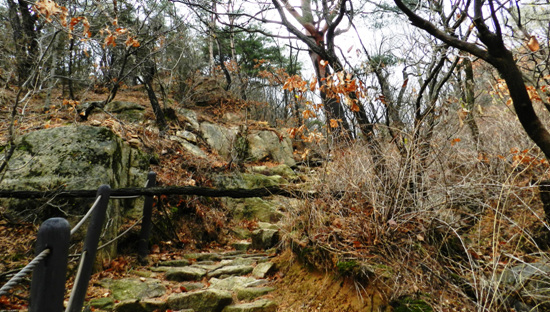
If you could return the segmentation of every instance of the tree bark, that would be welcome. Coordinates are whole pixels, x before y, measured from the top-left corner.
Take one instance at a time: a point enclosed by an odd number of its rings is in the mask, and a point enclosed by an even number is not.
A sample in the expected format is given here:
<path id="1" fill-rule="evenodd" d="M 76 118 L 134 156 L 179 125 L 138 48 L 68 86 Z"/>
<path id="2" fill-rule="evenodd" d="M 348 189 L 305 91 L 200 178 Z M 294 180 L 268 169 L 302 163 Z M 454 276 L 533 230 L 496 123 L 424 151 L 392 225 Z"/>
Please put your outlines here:
<path id="1" fill-rule="evenodd" d="M 15 44 L 18 82 L 19 86 L 21 86 L 30 78 L 32 78 L 32 68 L 35 61 L 38 50 L 38 46 L 37 37 L 39 29 L 36 28 L 36 23 L 38 19 L 38 16 L 32 12 L 27 1 L 19 0 L 16 4 L 14 0 L 6 0 L 8 4 L 9 16 L 10 23 L 13 31 L 13 39 Z"/>
<path id="2" fill-rule="evenodd" d="M 150 60 L 146 62 L 145 69 L 143 74 L 144 76 L 144 80 L 143 82 L 149 98 L 152 107 L 155 115 L 158 128 L 162 132 L 167 128 L 167 124 L 164 113 L 159 103 L 156 95 L 153 88 L 153 79 L 156 71 L 154 63 Z"/>

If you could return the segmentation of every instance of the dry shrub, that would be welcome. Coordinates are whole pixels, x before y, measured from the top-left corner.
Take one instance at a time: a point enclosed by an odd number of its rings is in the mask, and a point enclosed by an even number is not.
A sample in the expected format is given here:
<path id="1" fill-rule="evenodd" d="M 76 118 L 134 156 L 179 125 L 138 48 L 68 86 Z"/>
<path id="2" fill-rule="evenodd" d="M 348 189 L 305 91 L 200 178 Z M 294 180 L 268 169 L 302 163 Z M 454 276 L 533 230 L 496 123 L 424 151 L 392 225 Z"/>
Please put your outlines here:
<path id="1" fill-rule="evenodd" d="M 501 275 L 503 271 L 519 264 L 544 260 L 540 256 L 547 246 L 540 244 L 546 230 L 536 182 L 548 177 L 548 165 L 540 151 L 527 139 L 512 111 L 490 106 L 478 120 L 482 135 L 480 144 L 474 141 L 466 127 L 461 127 L 452 115 L 442 116 L 434 133 L 429 154 L 424 158 L 419 157 L 420 151 L 409 143 L 407 154 L 402 156 L 392 143 L 383 144 L 380 153 L 385 164 L 384 174 L 380 175 L 380 167 L 373 163 L 373 149 L 363 141 L 331 148 L 331 159 L 316 174 L 310 186 L 320 194 L 319 198 L 305 200 L 302 204 L 290 210 L 285 224 L 286 238 L 303 259 L 317 266 L 354 276 L 360 280 L 383 282 L 387 286 L 388 301 L 406 295 L 427 294 L 425 298 L 438 311 L 460 310 L 503 311 L 518 301 L 517 290 L 504 285 Z"/>

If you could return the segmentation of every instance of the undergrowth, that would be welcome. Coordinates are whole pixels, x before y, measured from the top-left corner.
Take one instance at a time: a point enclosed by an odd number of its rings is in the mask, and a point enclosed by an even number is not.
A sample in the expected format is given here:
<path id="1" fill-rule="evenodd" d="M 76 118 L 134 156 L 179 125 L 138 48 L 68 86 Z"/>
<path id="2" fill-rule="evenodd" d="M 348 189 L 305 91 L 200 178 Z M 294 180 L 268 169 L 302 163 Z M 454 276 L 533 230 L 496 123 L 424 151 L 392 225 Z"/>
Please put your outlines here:
<path id="1" fill-rule="evenodd" d="M 436 311 L 510 311 L 520 303 L 546 309 L 549 305 L 548 297 L 525 295 L 522 286 L 508 282 L 505 275 L 519 265 L 530 265 L 536 262 L 545 263 L 546 237 L 548 231 L 538 193 L 538 183 L 548 177 L 548 165 L 543 156 L 525 137 L 511 112 L 498 110 L 494 108 L 488 108 L 481 125 L 482 143 L 473 142 L 467 128 L 462 128 L 450 117 L 440 122 L 431 142 L 430 153 L 423 159 L 414 144 L 407 144 L 407 154 L 399 153 L 392 143 L 381 145 L 381 150 L 375 151 L 364 142 L 342 143 L 331 145 L 325 142 L 319 148 L 331 151 L 329 160 L 316 174 L 308 186 L 325 196 L 306 200 L 300 205 L 289 210 L 287 217 L 283 222 L 286 241 L 301 259 L 314 266 L 354 278 L 358 281 L 385 285 L 388 302 L 394 302 L 402 298 L 428 294 L 422 298 Z M 372 159 L 384 159 L 384 169 L 381 173 L 381 166 Z M 378 152 L 382 157 L 372 157 Z"/>

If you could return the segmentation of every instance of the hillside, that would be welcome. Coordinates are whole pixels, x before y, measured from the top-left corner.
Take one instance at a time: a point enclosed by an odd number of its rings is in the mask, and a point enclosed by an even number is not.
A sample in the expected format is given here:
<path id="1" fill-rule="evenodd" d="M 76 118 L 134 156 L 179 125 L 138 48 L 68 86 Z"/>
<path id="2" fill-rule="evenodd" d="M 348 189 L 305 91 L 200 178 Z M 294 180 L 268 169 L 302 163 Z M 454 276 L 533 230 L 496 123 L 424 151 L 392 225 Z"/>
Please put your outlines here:
<path id="1" fill-rule="evenodd" d="M 379 180 L 379 167 L 371 158 L 368 144 L 361 140 L 352 140 L 331 144 L 324 140 L 306 143 L 295 140 L 295 164 L 287 180 L 302 190 L 314 192 L 315 196 L 284 202 L 279 222 L 281 241 L 269 255 L 279 270 L 267 278 L 276 290 L 267 296 L 278 302 L 280 311 L 362 311 L 367 306 L 380 306 L 389 311 L 469 311 L 479 304 L 494 312 L 505 306 L 513 306 L 516 311 L 525 311 L 536 304 L 545 307 L 546 301 L 532 292 L 544 292 L 537 283 L 544 283 L 546 279 L 534 273 L 526 280 L 516 281 L 526 268 L 534 266 L 543 272 L 548 267 L 545 255 L 547 234 L 543 225 L 544 213 L 535 183 L 547 177 L 548 165 L 522 135 L 512 136 L 520 131 L 508 112 L 489 107 L 480 126 L 486 145 L 484 152 L 472 151 L 469 136 L 456 117 L 448 115 L 435 139 L 436 152 L 429 156 L 429 165 L 422 175 L 421 191 L 414 193 L 417 198 L 407 195 L 410 178 L 405 174 L 420 174 L 405 165 L 393 145 L 387 144 L 383 151 L 387 167 L 386 181 Z M 178 133 L 189 129 L 190 119 L 178 109 L 193 110 L 198 121 L 237 128 L 246 122 L 247 130 L 268 131 L 288 138 L 288 130 L 271 127 L 266 121 L 248 119 L 246 103 L 227 98 L 205 106 L 185 106 L 171 100 L 166 110 L 170 127 L 162 134 L 155 126 L 155 117 L 146 97 L 138 90 L 127 89 L 118 94 L 117 101 L 136 103 L 145 109 L 142 123 L 123 121 L 113 114 L 96 112 L 83 122 L 79 117 L 76 103 L 64 101 L 57 95 L 56 106 L 44 113 L 39 95 L 20 109 L 16 125 L 18 135 L 38 130 L 75 124 L 107 127 L 129 144 L 151 155 L 151 170 L 157 172 L 160 186 L 215 186 L 214 175 L 238 176 L 240 172 L 252 173 L 259 168 L 267 172 L 280 164 L 270 159 L 258 160 L 223 157 L 197 132 L 197 145 L 206 157 L 192 153 L 176 139 Z M 163 197 L 154 217 L 163 227 L 154 230 L 150 267 L 164 261 L 181 259 L 191 252 L 223 252 L 234 249 L 234 243 L 242 241 L 231 229 L 242 228 L 253 230 L 259 227 L 257 219 L 236 221 L 225 200 L 191 197 Z M 1 276 L 4 283 L 8 275 L 30 259 L 38 223 L 21 222 L 6 213 L 3 206 L 0 228 Z M 118 279 L 140 276 L 135 273 L 148 269 L 138 263 L 131 243 L 136 234 L 135 230 L 119 244 L 120 256 L 103 263 L 103 271 L 95 273 L 89 293 L 90 298 L 99 298 L 108 292 L 98 281 L 107 277 Z M 0 301 L 0 309 L 24 309 L 29 289 L 25 286 Z M 7 144 L 9 104 L 2 107 L 2 145 Z M 100 100 L 104 95 L 89 93 L 86 101 Z M 6 91 L 4 97 L 11 100 L 15 95 Z M 498 136 L 509 138 L 503 141 L 489 139 Z M 182 292 L 173 284 L 172 292 Z"/>

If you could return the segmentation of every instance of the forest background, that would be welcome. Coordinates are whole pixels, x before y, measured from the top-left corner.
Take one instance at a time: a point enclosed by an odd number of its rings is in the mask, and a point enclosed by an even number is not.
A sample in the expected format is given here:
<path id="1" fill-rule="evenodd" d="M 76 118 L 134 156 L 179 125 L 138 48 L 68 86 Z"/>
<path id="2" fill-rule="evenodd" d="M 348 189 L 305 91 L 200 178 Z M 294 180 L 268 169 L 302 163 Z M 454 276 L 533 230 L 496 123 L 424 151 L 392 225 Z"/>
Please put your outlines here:
<path id="1" fill-rule="evenodd" d="M 516 265 L 547 262 L 550 205 L 540 200 L 539 187 L 547 184 L 550 135 L 547 130 L 550 88 L 550 2 L 540 0 L 372 1 L 287 0 L 257 1 L 96 1 L 4 0 L 0 6 L 0 70 L 3 146 L 2 172 L 14 150 L 16 137 L 30 129 L 24 121 L 32 101 L 41 100 L 42 128 L 56 122 L 53 112 L 67 111 L 75 123 L 86 119 L 89 107 L 103 107 L 125 90 L 143 91 L 152 108 L 160 136 L 170 131 L 176 109 L 202 101 L 218 110 L 238 109 L 249 118 L 277 128 L 286 128 L 299 146 L 302 160 L 316 154 L 327 160 L 312 186 L 327 197 L 306 203 L 294 216 L 292 224 L 287 224 L 288 241 L 315 247 L 323 253 L 308 260 L 318 266 L 355 276 L 393 276 L 384 283 L 390 299 L 412 294 L 427 297 L 434 308 L 445 311 L 448 300 L 481 311 L 501 311 L 523 296 L 502 282 L 502 272 Z M 548 304 L 547 295 L 533 304 L 543 307 Z M 346 189 L 343 198 L 329 195 Z"/>

